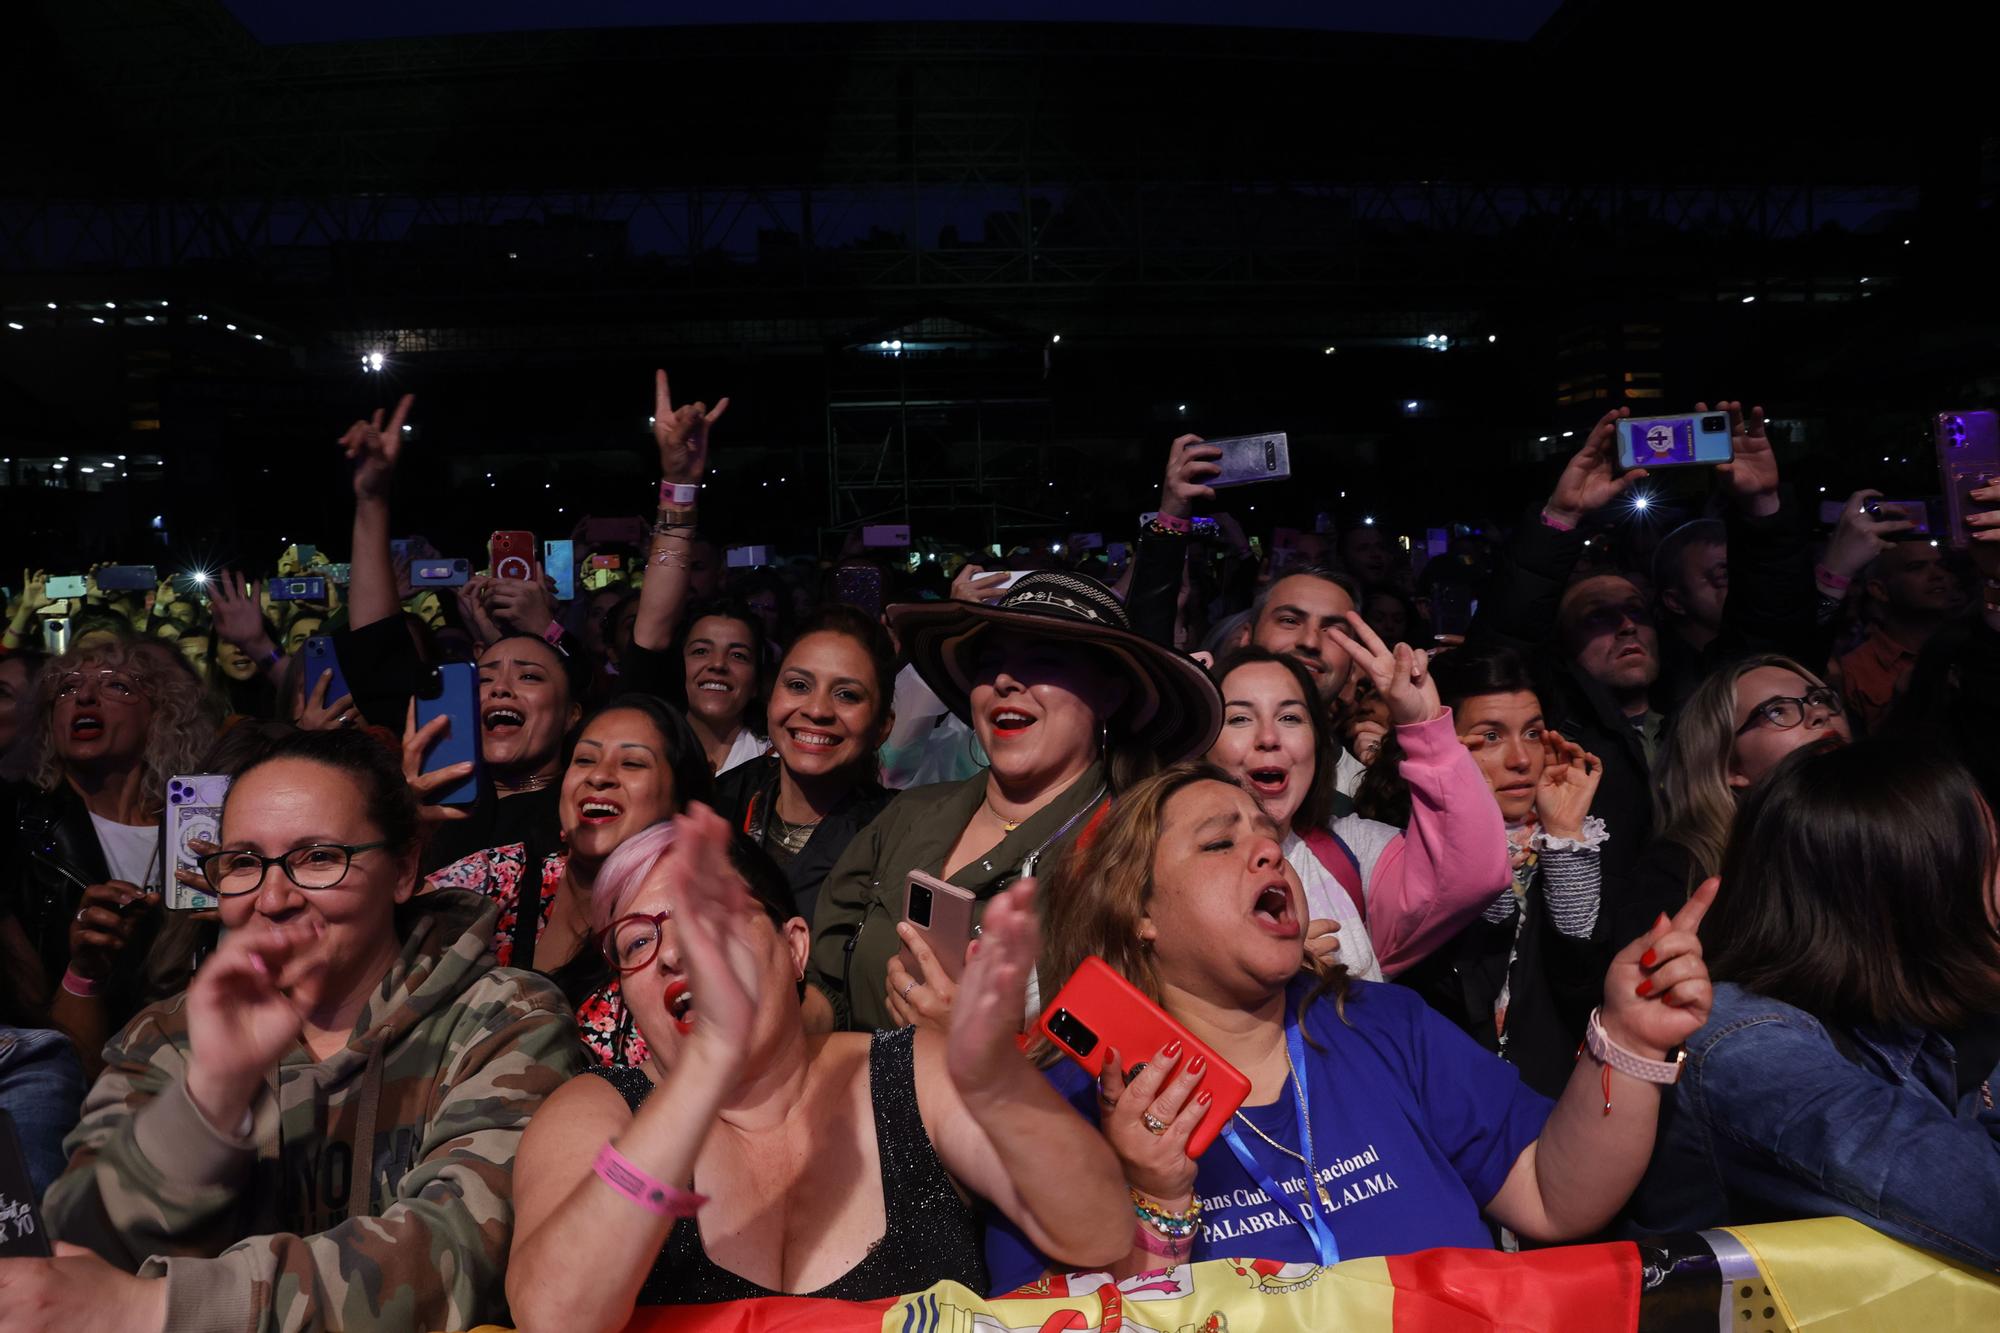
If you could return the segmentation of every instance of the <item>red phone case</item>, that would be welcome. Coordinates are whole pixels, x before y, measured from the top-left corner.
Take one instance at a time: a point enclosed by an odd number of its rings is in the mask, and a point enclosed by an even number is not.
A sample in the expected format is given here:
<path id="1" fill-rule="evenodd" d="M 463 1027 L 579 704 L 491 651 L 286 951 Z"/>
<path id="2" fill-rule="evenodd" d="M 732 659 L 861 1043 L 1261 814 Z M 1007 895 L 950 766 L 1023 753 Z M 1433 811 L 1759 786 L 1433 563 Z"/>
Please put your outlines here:
<path id="1" fill-rule="evenodd" d="M 532 580 L 539 576 L 536 541 L 534 533 L 521 530 L 494 531 L 489 542 L 490 569 L 497 578 Z"/>
<path id="2" fill-rule="evenodd" d="M 1098 957 L 1087 957 L 1051 1002 L 1037 1023 L 1037 1030 L 1095 1077 L 1101 1073 L 1106 1046 L 1115 1048 L 1127 1070 L 1154 1057 L 1165 1046 L 1178 1039 L 1184 1048 L 1179 1070 L 1198 1055 L 1208 1062 L 1195 1093 L 1208 1092 L 1213 1099 L 1208 1112 L 1190 1136 L 1188 1156 L 1199 1157 L 1209 1148 L 1250 1092 L 1249 1080 Z M 1098 1036 L 1098 1043 L 1082 1055 L 1051 1029 L 1051 1020 L 1059 1013 L 1066 1013 Z"/>

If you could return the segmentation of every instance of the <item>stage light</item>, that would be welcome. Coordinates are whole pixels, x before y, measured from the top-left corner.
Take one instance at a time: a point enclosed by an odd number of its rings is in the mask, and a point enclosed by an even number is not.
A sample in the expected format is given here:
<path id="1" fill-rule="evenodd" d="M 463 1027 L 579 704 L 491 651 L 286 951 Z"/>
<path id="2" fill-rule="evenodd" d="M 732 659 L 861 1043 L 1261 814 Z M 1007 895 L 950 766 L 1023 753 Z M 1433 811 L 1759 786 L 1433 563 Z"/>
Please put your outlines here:
<path id="1" fill-rule="evenodd" d="M 1745 295 L 1742 299 L 1741 303 L 1746 304 L 1754 303 L 1757 298 L 1753 295 Z"/>
<path id="2" fill-rule="evenodd" d="M 1497 343 L 1497 335 L 1489 334 L 1486 341 L 1490 344 Z"/>
<path id="3" fill-rule="evenodd" d="M 1060 333 L 1052 334 L 1051 340 L 1052 344 L 1059 344 L 1062 336 Z"/>
<path id="4" fill-rule="evenodd" d="M 1858 279 L 1860 284 L 1867 284 L 1871 279 L 1865 276 Z"/>
<path id="5" fill-rule="evenodd" d="M 46 307 L 50 310 L 57 310 L 59 305 L 55 302 L 48 302 Z"/>
<path id="6" fill-rule="evenodd" d="M 1328 355 L 1332 355 L 1336 353 L 1337 347 L 1329 345 L 1323 349 L 1323 354 Z"/>
<path id="7" fill-rule="evenodd" d="M 1376 521 L 1372 515 L 1368 516 L 1364 516 L 1363 521 L 1364 526 L 1374 526 Z"/>
<path id="8" fill-rule="evenodd" d="M 104 302 L 104 308 L 108 310 L 115 310 L 117 307 L 115 302 Z"/>
<path id="9" fill-rule="evenodd" d="M 370 370 L 378 372 L 383 369 L 386 359 L 385 354 L 379 350 L 368 353 L 367 360 Z"/>
<path id="10" fill-rule="evenodd" d="M 1186 404 L 1179 404 L 1177 409 L 1180 414 L 1185 414 L 1188 410 Z"/>
<path id="11" fill-rule="evenodd" d="M 145 322 L 156 322 L 156 317 L 150 314 L 144 316 Z"/>
<path id="12" fill-rule="evenodd" d="M 1566 430 L 1561 433 L 1562 438 L 1571 438 L 1575 435 L 1575 430 Z"/>
<path id="13" fill-rule="evenodd" d="M 9 321 L 7 326 L 11 329 L 18 331 L 23 331 L 25 326 L 19 322 Z"/>
<path id="14" fill-rule="evenodd" d="M 91 319 L 94 324 L 103 325 L 107 322 L 102 317 L 96 316 L 92 316 Z"/>
<path id="15" fill-rule="evenodd" d="M 95 472 L 95 468 L 88 466 L 84 466 L 80 468 L 80 472 L 86 474 L 91 474 Z"/>
<path id="16" fill-rule="evenodd" d="M 414 428 L 410 425 L 406 424 L 402 427 L 402 432 L 407 433 L 411 432 Z"/>
<path id="17" fill-rule="evenodd" d="M 1551 437 L 1547 435 L 1538 437 L 1538 442 L 1550 442 Z"/>
<path id="18" fill-rule="evenodd" d="M 238 326 L 233 323 L 226 323 L 225 327 L 227 331 L 237 331 Z"/>
<path id="19" fill-rule="evenodd" d="M 903 344 L 899 338 L 895 340 L 892 340 L 890 345 L 893 350 L 901 351 Z"/>
<path id="20" fill-rule="evenodd" d="M 260 333 L 258 334 L 253 334 L 253 339 L 257 341 L 263 341 L 265 336 Z M 148 320 L 152 319 L 149 315 Z"/>

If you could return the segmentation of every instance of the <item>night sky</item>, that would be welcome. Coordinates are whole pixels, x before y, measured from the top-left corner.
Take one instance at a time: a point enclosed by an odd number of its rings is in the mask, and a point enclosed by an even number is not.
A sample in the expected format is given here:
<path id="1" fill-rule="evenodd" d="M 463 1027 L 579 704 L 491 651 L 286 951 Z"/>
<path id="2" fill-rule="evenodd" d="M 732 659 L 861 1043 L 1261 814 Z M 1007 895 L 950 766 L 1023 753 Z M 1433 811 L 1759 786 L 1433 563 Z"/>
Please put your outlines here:
<path id="1" fill-rule="evenodd" d="M 1143 0 L 836 0 L 730 0 L 726 3 L 672 3 L 667 0 L 427 0 L 344 0 L 331 4 L 300 4 L 295 0 L 225 0 L 228 8 L 264 43 L 360 40 L 442 34 L 541 29 L 708 24 L 969 20 L 1011 21 L 1145 22 L 1392 33 L 1526 41 L 1559 6 L 1558 0 Z"/>

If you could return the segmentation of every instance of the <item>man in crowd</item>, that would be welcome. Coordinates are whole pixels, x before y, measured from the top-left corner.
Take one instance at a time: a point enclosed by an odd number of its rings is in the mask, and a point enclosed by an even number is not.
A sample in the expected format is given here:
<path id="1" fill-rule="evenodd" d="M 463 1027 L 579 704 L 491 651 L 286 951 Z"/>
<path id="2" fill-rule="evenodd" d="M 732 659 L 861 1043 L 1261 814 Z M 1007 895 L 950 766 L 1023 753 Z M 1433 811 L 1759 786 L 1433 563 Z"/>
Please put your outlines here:
<path id="1" fill-rule="evenodd" d="M 1862 571 L 1865 604 L 1872 622 L 1866 640 L 1833 663 L 1833 675 L 1845 694 L 1856 721 L 1869 731 L 1878 730 L 1895 700 L 1901 695 L 1921 651 L 1951 611 L 1952 585 L 1941 549 L 1925 541 L 1893 542 Z"/>

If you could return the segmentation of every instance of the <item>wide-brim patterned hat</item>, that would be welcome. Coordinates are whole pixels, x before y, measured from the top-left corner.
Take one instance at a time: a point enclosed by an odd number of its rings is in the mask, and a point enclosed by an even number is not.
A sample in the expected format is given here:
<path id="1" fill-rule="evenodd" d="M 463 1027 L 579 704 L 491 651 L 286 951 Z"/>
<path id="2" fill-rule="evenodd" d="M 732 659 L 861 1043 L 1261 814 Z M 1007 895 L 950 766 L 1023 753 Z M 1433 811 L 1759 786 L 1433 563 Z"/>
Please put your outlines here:
<path id="1" fill-rule="evenodd" d="M 1036 571 L 1019 578 L 997 604 L 957 601 L 902 603 L 888 607 L 885 614 L 916 671 L 954 714 L 971 726 L 970 693 L 977 640 L 990 629 L 1091 648 L 1099 659 L 1116 670 L 1128 686 L 1128 698 L 1110 722 L 1115 730 L 1153 749 L 1163 764 L 1203 755 L 1220 730 L 1223 700 L 1207 673 L 1194 659 L 1160 646 L 1133 631 L 1123 606 L 1109 589 L 1092 578 L 1060 571 Z"/>

